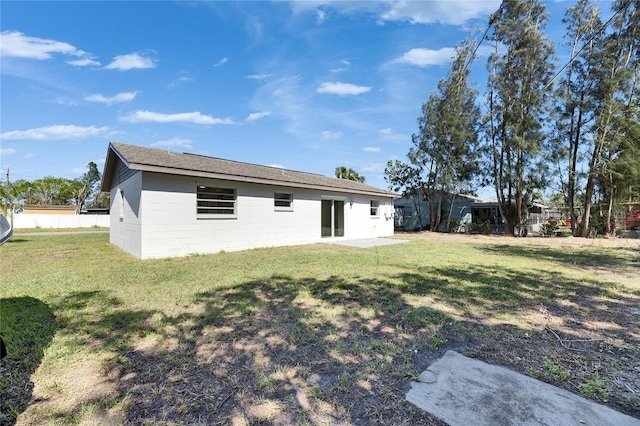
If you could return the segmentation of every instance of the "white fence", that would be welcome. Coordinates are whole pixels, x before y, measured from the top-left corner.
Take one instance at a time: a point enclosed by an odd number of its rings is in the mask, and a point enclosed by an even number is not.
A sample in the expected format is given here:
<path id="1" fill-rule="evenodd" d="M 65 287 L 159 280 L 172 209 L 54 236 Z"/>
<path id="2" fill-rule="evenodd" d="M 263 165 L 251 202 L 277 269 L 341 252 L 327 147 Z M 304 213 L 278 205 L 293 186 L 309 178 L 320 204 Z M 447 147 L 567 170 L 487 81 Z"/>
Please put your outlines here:
<path id="1" fill-rule="evenodd" d="M 13 214 L 13 227 L 17 229 L 20 228 L 79 228 L 106 227 L 110 227 L 110 219 L 109 215 L 72 215 L 50 214 Z"/>

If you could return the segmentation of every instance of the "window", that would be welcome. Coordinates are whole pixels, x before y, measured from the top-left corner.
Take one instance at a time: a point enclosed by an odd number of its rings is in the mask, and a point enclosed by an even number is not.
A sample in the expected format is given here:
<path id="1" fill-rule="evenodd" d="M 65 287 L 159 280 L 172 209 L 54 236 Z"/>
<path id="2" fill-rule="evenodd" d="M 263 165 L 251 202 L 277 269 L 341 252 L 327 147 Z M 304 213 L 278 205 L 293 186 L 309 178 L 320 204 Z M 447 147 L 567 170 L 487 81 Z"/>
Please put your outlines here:
<path id="1" fill-rule="evenodd" d="M 124 221 L 125 200 L 124 196 L 124 192 L 121 188 L 120 192 L 120 196 L 119 213 L 119 221 Z"/>
<path id="2" fill-rule="evenodd" d="M 293 194 L 289 193 L 280 193 L 276 192 L 274 195 L 274 207 L 276 211 L 293 211 Z"/>
<path id="3" fill-rule="evenodd" d="M 370 215 L 373 217 L 378 217 L 379 215 L 379 201 L 377 200 L 371 200 L 370 203 Z"/>
<path id="4" fill-rule="evenodd" d="M 200 218 L 229 218 L 236 217 L 236 190 L 229 188 L 210 187 L 199 185 L 197 188 L 197 216 Z"/>

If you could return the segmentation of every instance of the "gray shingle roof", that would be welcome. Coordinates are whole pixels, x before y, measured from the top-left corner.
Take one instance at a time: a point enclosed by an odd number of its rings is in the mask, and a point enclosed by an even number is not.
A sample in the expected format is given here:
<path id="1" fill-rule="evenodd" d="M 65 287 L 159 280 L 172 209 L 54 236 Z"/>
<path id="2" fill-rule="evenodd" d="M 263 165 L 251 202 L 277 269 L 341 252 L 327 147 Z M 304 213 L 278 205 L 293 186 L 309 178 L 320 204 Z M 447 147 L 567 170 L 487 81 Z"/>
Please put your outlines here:
<path id="1" fill-rule="evenodd" d="M 317 189 L 338 192 L 362 194 L 390 197 L 398 197 L 398 195 L 375 187 L 348 180 L 309 173 L 247 163 L 193 154 L 172 152 L 164 150 L 111 142 L 108 149 L 103 176 L 102 191 L 110 191 L 115 167 L 118 160 L 123 162 L 128 169 L 187 176 L 207 177 L 217 179 L 267 184 L 290 187 Z"/>

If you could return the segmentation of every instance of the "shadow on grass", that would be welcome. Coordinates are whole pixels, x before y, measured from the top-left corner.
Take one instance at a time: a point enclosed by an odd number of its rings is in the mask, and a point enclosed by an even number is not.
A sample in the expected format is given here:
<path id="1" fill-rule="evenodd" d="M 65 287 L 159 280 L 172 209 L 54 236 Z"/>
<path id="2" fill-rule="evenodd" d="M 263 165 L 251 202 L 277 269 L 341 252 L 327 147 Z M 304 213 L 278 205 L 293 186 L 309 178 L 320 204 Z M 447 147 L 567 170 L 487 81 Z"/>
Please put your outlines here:
<path id="1" fill-rule="evenodd" d="M 489 245 L 483 248 L 483 250 L 500 255 L 512 256 L 544 260 L 568 266 L 574 265 L 601 268 L 613 268 L 617 269 L 640 268 L 640 258 L 638 254 L 639 249 L 631 247 L 619 247 L 606 249 L 599 246 L 597 251 L 590 251 L 585 249 L 567 248 L 552 248 L 535 246 L 517 245 Z"/>
<path id="2" fill-rule="evenodd" d="M 76 344 L 114 353 L 104 373 L 117 389 L 122 404 L 126 405 L 123 422 L 135 424 L 229 424 L 240 421 L 276 424 L 323 423 L 372 424 L 443 424 L 403 400 L 410 380 L 429 364 L 415 365 L 416 354 L 426 348 L 438 325 L 449 319 L 444 313 L 424 307 L 416 309 L 402 302 L 401 292 L 391 282 L 366 280 L 344 281 L 336 277 L 323 280 L 275 276 L 263 281 L 246 282 L 235 287 L 200 293 L 175 316 L 169 317 L 158 311 L 126 309 L 117 299 L 101 292 L 77 293 L 63 298 L 55 305 L 60 314 L 61 333 Z M 79 418 L 87 404 L 101 405 L 99 399 L 83 401 L 68 409 L 56 409 L 56 418 Z M 411 329 L 413 334 L 399 333 Z M 419 335 L 425 339 L 414 340 Z"/>
<path id="3" fill-rule="evenodd" d="M 500 313 L 509 314 L 530 311 L 548 312 L 548 314 L 561 318 L 569 318 L 573 322 L 576 335 L 592 332 L 607 333 L 625 341 L 632 346 L 640 347 L 636 326 L 637 318 L 632 307 L 639 302 L 626 294 L 620 292 L 617 283 L 599 280 L 596 278 L 579 280 L 554 272 L 544 270 L 524 271 L 509 268 L 469 266 L 465 268 L 450 267 L 434 268 L 422 273 L 405 273 L 398 276 L 402 281 L 400 288 L 404 294 L 421 295 L 429 295 L 439 302 L 461 308 L 481 318 L 490 317 Z"/>
<path id="4" fill-rule="evenodd" d="M 500 309 L 511 310 L 524 307 L 530 307 L 537 303 L 552 301 L 556 299 L 576 296 L 591 297 L 618 298 L 617 283 L 590 279 L 575 280 L 558 273 L 544 270 L 524 271 L 511 268 L 490 266 L 467 266 L 463 267 L 440 267 L 432 268 L 416 273 L 404 273 L 398 276 L 402 281 L 400 287 L 403 292 L 415 295 L 430 295 L 457 306 L 474 306 L 489 309 Z M 580 299 L 588 304 L 590 299 Z"/>
<path id="5" fill-rule="evenodd" d="M 0 361 L 0 424 L 7 425 L 14 424 L 18 415 L 25 410 L 31 400 L 33 388 L 33 384 L 30 380 L 31 376 L 39 366 L 45 351 L 49 347 L 56 329 L 55 316 L 48 305 L 33 297 L 16 297 L 12 298 L 0 298 L 0 334 L 3 338 L 7 347 L 7 357 Z"/>
<path id="6" fill-rule="evenodd" d="M 470 267 L 463 269 L 453 267 L 419 271 L 381 279 L 330 277 L 325 279 L 278 276 L 198 294 L 171 317 L 159 311 L 129 308 L 107 293 L 96 292 L 72 294 L 56 303 L 62 334 L 72 337 L 74 342 L 114 353 L 103 373 L 117 390 L 118 401 L 123 407 L 123 422 L 134 424 L 318 424 L 352 424 L 437 425 L 442 423 L 403 400 L 410 381 L 447 349 L 453 349 L 525 372 L 544 371 L 545 361 L 567 351 L 558 344 L 557 338 L 543 329 L 488 321 L 484 323 L 480 317 L 495 318 L 497 312 L 529 312 L 541 306 L 558 316 L 569 315 L 575 322 L 572 330 L 562 336 L 567 339 L 587 333 L 600 333 L 608 339 L 558 362 L 563 368 L 587 371 L 607 377 L 597 365 L 606 365 L 622 377 L 634 377 L 640 343 L 631 326 L 634 317 L 621 309 L 632 302 L 614 291 L 612 283 L 578 282 L 562 275 L 537 270 L 536 276 L 516 270 Z M 610 396 L 609 405 L 640 417 L 640 402 L 629 393 Z M 475 317 L 455 317 L 417 300 L 424 295 L 445 305 L 475 311 Z M 83 408 L 78 404 L 60 416 L 75 417 Z M 576 392 L 573 383 L 554 383 Z M 569 312 L 564 300 L 580 305 Z M 600 324 L 594 331 L 589 322 Z"/>
<path id="7" fill-rule="evenodd" d="M 27 242 L 28 240 L 21 238 L 16 238 L 16 234 L 14 234 L 14 235 L 7 243 L 11 244 L 22 243 Z"/>

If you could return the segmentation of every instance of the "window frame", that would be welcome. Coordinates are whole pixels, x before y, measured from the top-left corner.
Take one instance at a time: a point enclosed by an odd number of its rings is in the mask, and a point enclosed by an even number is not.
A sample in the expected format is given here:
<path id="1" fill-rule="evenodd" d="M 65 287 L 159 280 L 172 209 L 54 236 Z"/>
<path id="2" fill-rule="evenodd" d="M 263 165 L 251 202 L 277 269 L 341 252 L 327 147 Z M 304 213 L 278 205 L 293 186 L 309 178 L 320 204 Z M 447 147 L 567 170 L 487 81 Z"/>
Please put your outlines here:
<path id="1" fill-rule="evenodd" d="M 120 222 L 124 221 L 125 201 L 124 194 L 124 190 L 120 188 L 119 191 L 120 198 L 119 203 L 119 220 Z"/>
<path id="2" fill-rule="evenodd" d="M 380 216 L 380 201 L 378 200 L 370 200 L 370 217 L 373 218 L 379 218 Z"/>
<path id="3" fill-rule="evenodd" d="M 196 215 L 197 219 L 236 219 L 238 207 L 237 198 L 237 189 L 223 186 L 214 186 L 197 184 L 196 189 Z M 207 202 L 232 204 L 231 208 L 224 206 L 208 206 L 200 205 L 201 201 L 203 203 Z M 214 212 L 217 210 L 229 211 L 232 213 L 224 213 Z M 211 196 L 207 198 L 200 196 L 208 193 Z M 206 189 L 214 191 L 201 191 Z M 209 212 L 203 212 L 202 210 L 209 210 Z M 216 194 L 221 198 L 215 198 Z M 230 196 L 234 197 L 231 199 L 227 198 Z"/>
<path id="4" fill-rule="evenodd" d="M 274 211 L 281 211 L 290 212 L 294 210 L 294 194 L 289 192 L 274 192 L 273 201 L 274 199 Z M 288 205 L 277 205 L 278 201 L 282 203 L 288 201 Z M 278 198 L 278 195 L 285 196 L 289 196 L 286 198 Z"/>

